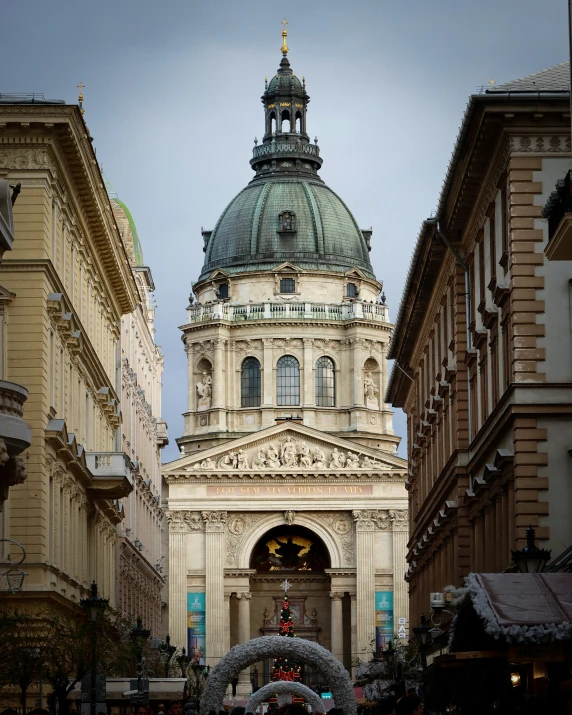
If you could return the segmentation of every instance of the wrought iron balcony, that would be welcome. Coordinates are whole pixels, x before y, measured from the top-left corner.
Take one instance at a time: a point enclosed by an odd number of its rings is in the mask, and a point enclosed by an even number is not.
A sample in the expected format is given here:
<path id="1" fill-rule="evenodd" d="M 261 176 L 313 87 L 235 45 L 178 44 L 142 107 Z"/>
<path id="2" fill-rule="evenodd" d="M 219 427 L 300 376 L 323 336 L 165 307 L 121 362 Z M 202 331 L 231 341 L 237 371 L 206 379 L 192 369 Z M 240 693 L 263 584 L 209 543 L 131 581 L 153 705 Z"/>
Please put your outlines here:
<path id="1" fill-rule="evenodd" d="M 295 303 L 274 303 L 269 301 L 264 303 L 233 304 L 224 302 L 194 305 L 188 308 L 187 313 L 188 323 L 197 323 L 223 320 L 232 322 L 251 321 L 285 320 L 333 321 L 340 322 L 354 320 L 362 320 L 380 322 L 389 322 L 388 309 L 386 305 L 362 302 L 358 301 L 332 304 L 303 302 Z"/>
<path id="2" fill-rule="evenodd" d="M 133 489 L 132 476 L 133 464 L 127 455 L 122 452 L 86 452 L 86 462 L 93 479 L 92 485 L 88 488 L 90 493 L 94 498 L 117 499 L 127 496 Z"/>

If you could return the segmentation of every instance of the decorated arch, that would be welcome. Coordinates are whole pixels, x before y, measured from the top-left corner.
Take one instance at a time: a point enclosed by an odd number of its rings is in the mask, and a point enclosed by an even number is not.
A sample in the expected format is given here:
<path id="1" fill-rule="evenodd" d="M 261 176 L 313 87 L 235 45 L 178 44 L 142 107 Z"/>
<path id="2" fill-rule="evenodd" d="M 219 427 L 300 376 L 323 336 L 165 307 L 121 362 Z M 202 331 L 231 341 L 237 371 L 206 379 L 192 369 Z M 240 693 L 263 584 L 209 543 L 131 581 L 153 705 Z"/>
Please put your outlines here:
<path id="1" fill-rule="evenodd" d="M 294 695 L 296 697 L 304 698 L 308 704 L 312 707 L 312 712 L 324 712 L 323 702 L 319 696 L 307 686 L 301 683 L 290 681 L 279 681 L 269 683 L 261 688 L 250 697 L 245 709 L 246 713 L 254 713 L 256 709 L 260 704 L 277 695 L 284 694 Z"/>
<path id="2" fill-rule="evenodd" d="M 330 686 L 337 707 L 346 715 L 357 715 L 357 705 L 351 680 L 348 673 L 340 661 L 335 658 L 330 651 L 314 642 L 297 638 L 285 638 L 278 636 L 263 636 L 232 648 L 210 672 L 201 700 L 200 708 L 201 712 L 218 711 L 222 708 L 223 700 L 229 683 L 244 669 L 261 660 L 283 656 L 311 666 L 323 675 Z"/>

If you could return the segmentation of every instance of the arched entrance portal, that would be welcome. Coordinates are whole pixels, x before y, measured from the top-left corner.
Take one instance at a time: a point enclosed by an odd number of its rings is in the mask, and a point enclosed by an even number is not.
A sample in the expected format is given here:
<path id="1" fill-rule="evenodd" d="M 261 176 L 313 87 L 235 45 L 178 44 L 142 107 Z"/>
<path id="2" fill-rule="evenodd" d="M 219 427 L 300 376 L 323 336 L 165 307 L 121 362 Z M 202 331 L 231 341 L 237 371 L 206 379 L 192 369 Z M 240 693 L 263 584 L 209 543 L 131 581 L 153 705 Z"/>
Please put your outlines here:
<path id="1" fill-rule="evenodd" d="M 249 583 L 248 604 L 243 593 L 232 594 L 230 598 L 230 645 L 244 642 L 240 632 L 241 615 L 249 611 L 251 637 L 278 635 L 284 590 L 281 585 L 286 577 L 291 585 L 288 592 L 294 632 L 300 638 L 318 643 L 329 650 L 333 650 L 332 645 L 332 609 L 345 610 L 345 617 L 339 619 L 347 631 L 344 642 L 349 646 L 351 639 L 351 610 L 349 596 L 341 592 L 332 593 L 331 568 L 331 549 L 317 533 L 304 525 L 283 523 L 269 529 L 260 536 L 250 549 L 248 564 Z M 250 671 L 250 680 L 255 687 L 260 687 L 271 681 L 273 659 L 258 662 Z M 303 682 L 312 687 L 327 685 L 320 673 L 308 665 L 303 671 Z M 334 653 L 347 668 L 351 667 L 351 653 L 348 647 L 346 652 Z M 241 681 L 247 675 L 241 674 Z"/>

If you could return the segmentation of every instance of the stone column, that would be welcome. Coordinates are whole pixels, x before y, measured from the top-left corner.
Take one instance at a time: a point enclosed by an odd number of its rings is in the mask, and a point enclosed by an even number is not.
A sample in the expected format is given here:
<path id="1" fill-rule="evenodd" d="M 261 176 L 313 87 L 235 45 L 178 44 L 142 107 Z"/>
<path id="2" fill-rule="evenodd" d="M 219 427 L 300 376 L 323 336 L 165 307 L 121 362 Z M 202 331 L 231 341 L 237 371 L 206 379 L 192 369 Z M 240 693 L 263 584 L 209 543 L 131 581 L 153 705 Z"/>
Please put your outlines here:
<path id="1" fill-rule="evenodd" d="M 250 608 L 251 592 L 237 592 L 238 606 L 238 640 L 239 644 L 244 644 L 250 640 Z M 252 689 L 250 679 L 250 668 L 240 671 L 236 693 L 238 698 L 241 699 L 245 696 L 250 696 Z"/>
<path id="2" fill-rule="evenodd" d="M 272 387 L 273 379 L 273 338 L 263 339 L 263 391 L 263 406 L 273 406 L 273 391 Z"/>
<path id="3" fill-rule="evenodd" d="M 337 659 L 343 663 L 343 630 L 342 607 L 342 603 L 343 593 L 339 592 L 330 592 L 331 606 L 331 652 Z"/>
<path id="4" fill-rule="evenodd" d="M 223 511 L 206 511 L 201 513 L 202 518 L 205 524 L 205 564 L 206 608 L 206 653 L 207 661 L 211 667 L 215 665 L 225 652 L 225 614 L 224 591 L 225 526 L 227 513 Z"/>
<path id="5" fill-rule="evenodd" d="M 398 619 L 403 618 L 407 619 L 407 630 L 409 633 L 409 605 L 408 586 L 405 580 L 406 567 L 407 567 L 406 559 L 409 530 L 409 522 L 408 511 L 406 510 L 393 510 L 388 513 L 392 522 L 393 530 L 392 536 L 393 542 L 393 587 L 394 595 L 393 599 L 394 617 L 394 632 L 399 633 Z"/>
<path id="6" fill-rule="evenodd" d="M 231 594 L 224 593 L 224 618 L 225 640 L 224 649 L 227 653 L 230 649 L 230 606 Z"/>
<path id="7" fill-rule="evenodd" d="M 196 411 L 196 387 L 194 378 L 193 361 L 193 345 L 188 342 L 185 346 L 185 352 L 187 356 L 188 364 L 187 368 L 188 372 L 188 412 Z"/>
<path id="8" fill-rule="evenodd" d="M 374 555 L 374 540 L 376 511 L 365 510 L 351 512 L 356 524 L 356 572 L 357 602 L 356 606 L 357 614 L 357 655 L 362 661 L 369 660 L 372 649 L 372 641 L 375 637 L 375 578 Z"/>
<path id="9" fill-rule="evenodd" d="M 213 407 L 223 407 L 224 397 L 223 346 L 224 348 L 224 341 L 219 339 L 213 340 L 213 384 L 212 391 Z"/>
<path id="10" fill-rule="evenodd" d="M 359 340 L 354 339 L 352 345 L 353 382 L 353 405 L 356 407 L 364 407 L 363 371 L 363 360 L 361 344 Z"/>
<path id="11" fill-rule="evenodd" d="M 351 631 L 351 676 L 352 680 L 356 680 L 356 666 L 355 664 L 357 656 L 357 593 L 350 593 L 350 599 Z"/>
<path id="12" fill-rule="evenodd" d="M 313 339 L 309 338 L 305 338 L 303 341 L 303 365 L 304 369 L 303 384 L 303 397 L 302 402 L 303 406 L 314 406 L 315 402 L 315 392 L 313 382 Z"/>
<path id="13" fill-rule="evenodd" d="M 186 539 L 187 527 L 184 517 L 184 512 L 168 511 L 166 515 L 169 533 L 169 633 L 173 642 L 180 647 L 187 647 L 187 578 L 186 555 Z"/>

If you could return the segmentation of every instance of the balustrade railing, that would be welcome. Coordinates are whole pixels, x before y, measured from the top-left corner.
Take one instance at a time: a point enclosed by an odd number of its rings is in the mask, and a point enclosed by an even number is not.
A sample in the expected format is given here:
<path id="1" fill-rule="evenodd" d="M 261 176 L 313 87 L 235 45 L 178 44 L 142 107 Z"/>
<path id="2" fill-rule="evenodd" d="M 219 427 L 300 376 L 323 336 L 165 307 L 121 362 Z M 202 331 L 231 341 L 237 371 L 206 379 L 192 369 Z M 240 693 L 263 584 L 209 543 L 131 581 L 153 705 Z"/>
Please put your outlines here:
<path id="1" fill-rule="evenodd" d="M 228 303 L 212 303 L 195 305 L 187 309 L 187 323 L 196 323 L 223 320 L 238 322 L 247 321 L 281 319 L 290 319 L 343 321 L 357 319 L 380 322 L 389 322 L 388 308 L 384 305 L 357 301 L 337 304 L 305 302 L 293 303 L 277 303 L 273 302 L 240 304 L 236 305 Z"/>

